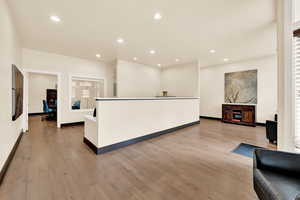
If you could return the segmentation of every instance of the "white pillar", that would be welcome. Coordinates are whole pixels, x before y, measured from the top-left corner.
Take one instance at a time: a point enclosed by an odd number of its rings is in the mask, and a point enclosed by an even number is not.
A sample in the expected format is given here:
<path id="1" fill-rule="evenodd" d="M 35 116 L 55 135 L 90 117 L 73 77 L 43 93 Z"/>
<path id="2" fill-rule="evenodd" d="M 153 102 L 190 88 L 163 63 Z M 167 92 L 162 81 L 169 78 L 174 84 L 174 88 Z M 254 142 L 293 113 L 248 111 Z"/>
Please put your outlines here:
<path id="1" fill-rule="evenodd" d="M 278 149 L 285 151 L 294 151 L 295 148 L 294 143 L 294 135 L 295 131 L 294 118 L 294 88 L 292 60 L 292 43 L 293 39 L 292 22 L 293 24 L 292 0 L 277 0 L 277 8 L 278 40 Z"/>

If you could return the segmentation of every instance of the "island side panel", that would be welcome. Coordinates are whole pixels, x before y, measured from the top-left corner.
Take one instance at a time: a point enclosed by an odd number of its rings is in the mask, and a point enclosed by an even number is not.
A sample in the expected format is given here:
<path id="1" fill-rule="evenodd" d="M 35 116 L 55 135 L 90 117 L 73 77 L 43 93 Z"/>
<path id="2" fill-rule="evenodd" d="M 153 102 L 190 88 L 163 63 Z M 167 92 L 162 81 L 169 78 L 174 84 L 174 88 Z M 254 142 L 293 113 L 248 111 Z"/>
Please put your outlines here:
<path id="1" fill-rule="evenodd" d="M 97 103 L 100 108 L 98 112 L 98 135 L 99 133 L 98 142 L 98 147 L 102 147 L 117 143 L 158 132 L 191 123 L 199 121 L 199 99 L 173 99 L 171 100 L 134 100 L 112 101 L 98 101 Z"/>

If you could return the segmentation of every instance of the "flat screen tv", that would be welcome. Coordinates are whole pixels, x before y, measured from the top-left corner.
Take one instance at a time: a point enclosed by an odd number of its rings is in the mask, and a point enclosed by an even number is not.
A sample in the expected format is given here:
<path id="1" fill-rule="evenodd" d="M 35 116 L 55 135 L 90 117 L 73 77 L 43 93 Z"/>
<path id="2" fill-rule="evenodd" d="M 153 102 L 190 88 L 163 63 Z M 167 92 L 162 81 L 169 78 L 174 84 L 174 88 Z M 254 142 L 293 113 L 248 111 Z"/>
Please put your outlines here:
<path id="1" fill-rule="evenodd" d="M 12 120 L 14 121 L 23 114 L 23 85 L 24 79 L 23 75 L 19 69 L 14 65 L 12 65 Z"/>

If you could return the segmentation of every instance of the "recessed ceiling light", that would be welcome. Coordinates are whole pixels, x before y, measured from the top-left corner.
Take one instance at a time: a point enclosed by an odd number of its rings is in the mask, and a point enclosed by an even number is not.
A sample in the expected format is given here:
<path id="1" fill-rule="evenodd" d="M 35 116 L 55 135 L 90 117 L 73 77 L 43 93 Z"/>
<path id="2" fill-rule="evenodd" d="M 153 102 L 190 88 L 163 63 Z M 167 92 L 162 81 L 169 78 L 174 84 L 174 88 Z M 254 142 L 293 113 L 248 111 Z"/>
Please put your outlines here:
<path id="1" fill-rule="evenodd" d="M 99 58 L 102 56 L 100 54 L 96 54 L 96 57 Z"/>
<path id="2" fill-rule="evenodd" d="M 177 62 L 181 61 L 177 58 L 177 59 L 174 60 Z"/>
<path id="3" fill-rule="evenodd" d="M 62 20 L 57 16 L 50 16 L 50 19 L 55 22 L 60 22 Z"/>
<path id="4" fill-rule="evenodd" d="M 161 67 L 161 64 L 157 64 L 158 67 Z"/>
<path id="5" fill-rule="evenodd" d="M 157 52 L 154 50 L 150 50 L 149 53 L 151 54 L 155 54 Z"/>
<path id="6" fill-rule="evenodd" d="M 227 58 L 222 59 L 225 61 L 223 62 L 228 62 L 230 60 Z"/>
<path id="7" fill-rule="evenodd" d="M 162 15 L 158 12 L 156 13 L 155 13 L 153 18 L 156 20 L 161 20 L 162 19 Z"/>
<path id="8" fill-rule="evenodd" d="M 211 48 L 210 53 L 216 53 L 216 50 L 212 49 Z"/>
<path id="9" fill-rule="evenodd" d="M 133 60 L 136 61 L 137 61 L 137 57 L 134 57 Z"/>
<path id="10" fill-rule="evenodd" d="M 124 39 L 120 38 L 118 38 L 117 41 L 119 43 L 124 43 Z"/>

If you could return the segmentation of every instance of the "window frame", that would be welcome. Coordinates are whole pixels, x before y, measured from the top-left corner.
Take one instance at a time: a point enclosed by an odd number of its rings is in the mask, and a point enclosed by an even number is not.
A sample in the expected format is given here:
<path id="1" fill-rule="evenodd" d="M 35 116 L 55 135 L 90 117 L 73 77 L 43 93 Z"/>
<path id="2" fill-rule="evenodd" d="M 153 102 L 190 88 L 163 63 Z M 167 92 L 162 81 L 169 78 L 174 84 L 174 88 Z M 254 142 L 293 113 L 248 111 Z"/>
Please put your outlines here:
<path id="1" fill-rule="evenodd" d="M 92 81 L 97 81 L 95 82 L 103 81 L 104 95 L 105 98 L 107 96 L 107 92 L 106 88 L 107 84 L 106 83 L 106 79 L 103 77 L 90 76 L 86 76 L 73 74 L 71 75 L 69 75 L 69 101 L 68 106 L 70 111 L 73 112 L 90 112 L 94 110 L 92 109 L 83 109 L 73 110 L 72 107 L 72 82 L 75 78 L 75 80 Z"/>

